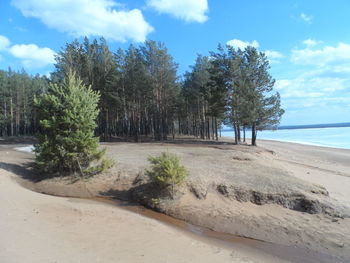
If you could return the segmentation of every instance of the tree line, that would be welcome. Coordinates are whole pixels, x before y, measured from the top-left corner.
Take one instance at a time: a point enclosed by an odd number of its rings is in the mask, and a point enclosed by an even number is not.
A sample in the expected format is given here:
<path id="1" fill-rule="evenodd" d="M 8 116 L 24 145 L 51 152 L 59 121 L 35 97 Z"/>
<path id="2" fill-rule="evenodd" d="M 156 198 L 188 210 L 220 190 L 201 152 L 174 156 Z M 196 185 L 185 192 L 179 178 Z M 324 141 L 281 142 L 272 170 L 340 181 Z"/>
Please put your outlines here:
<path id="1" fill-rule="evenodd" d="M 132 138 L 138 142 L 144 137 L 151 137 L 156 140 L 166 140 L 179 134 L 195 136 L 202 139 L 218 139 L 221 124 L 233 125 L 235 133 L 235 143 L 245 139 L 245 131 L 248 127 L 252 132 L 252 144 L 255 145 L 257 130 L 274 127 L 279 124 L 283 111 L 280 105 L 280 97 L 278 93 L 273 92 L 274 81 L 269 73 L 269 63 L 265 55 L 251 46 L 243 50 L 219 45 L 218 49 L 207 56 L 198 55 L 195 64 L 181 79 L 177 72 L 178 66 L 162 42 L 148 41 L 138 46 L 130 45 L 126 50 L 120 49 L 113 53 L 103 38 L 91 41 L 86 37 L 82 42 L 77 40 L 66 44 L 56 56 L 55 69 L 50 78 L 43 76 L 29 76 L 26 72 L 0 71 L 0 136 L 28 135 L 36 133 L 38 126 L 38 119 L 33 102 L 34 97 L 46 91 L 50 82 L 61 84 L 69 72 L 74 72 L 84 84 L 100 94 L 98 124 L 95 132 L 105 141 L 115 136 Z"/>
<path id="2" fill-rule="evenodd" d="M 36 111 L 34 107 L 33 100 L 35 96 L 46 92 L 48 86 L 49 80 L 47 77 L 38 75 L 32 76 L 28 75 L 24 70 L 17 72 L 10 69 L 6 71 L 0 69 L 0 136 L 32 135 L 37 131 L 38 125 L 38 121 Z"/>

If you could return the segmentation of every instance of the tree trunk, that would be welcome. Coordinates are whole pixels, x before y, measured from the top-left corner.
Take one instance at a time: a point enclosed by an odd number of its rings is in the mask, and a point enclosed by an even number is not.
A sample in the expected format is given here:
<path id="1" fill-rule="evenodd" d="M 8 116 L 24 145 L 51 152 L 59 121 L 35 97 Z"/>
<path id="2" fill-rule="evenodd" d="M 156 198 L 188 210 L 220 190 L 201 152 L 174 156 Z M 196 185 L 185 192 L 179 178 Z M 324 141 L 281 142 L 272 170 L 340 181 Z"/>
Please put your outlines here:
<path id="1" fill-rule="evenodd" d="M 244 124 L 243 129 L 243 134 L 244 138 L 243 136 L 243 142 L 246 142 L 246 127 Z"/>
<path id="2" fill-rule="evenodd" d="M 8 136 L 8 129 L 7 114 L 7 108 L 6 101 L 4 101 L 4 119 L 5 121 L 3 127 L 4 125 L 4 129 L 3 136 L 6 135 L 4 136 Z"/>
<path id="3" fill-rule="evenodd" d="M 256 141 L 257 132 L 256 129 L 256 123 L 253 123 L 252 130 L 252 140 L 251 144 L 254 146 L 257 146 Z"/>
<path id="4" fill-rule="evenodd" d="M 237 133 L 238 143 L 241 143 L 241 133 L 240 126 L 241 125 L 237 124 Z"/>
<path id="5" fill-rule="evenodd" d="M 13 136 L 14 132 L 13 114 L 13 101 L 11 96 L 10 101 L 10 119 L 11 117 L 10 122 L 10 136 Z"/>
<path id="6" fill-rule="evenodd" d="M 217 141 L 218 139 L 218 128 L 217 119 L 216 116 L 214 121 L 215 123 L 215 135 Z"/>
<path id="7" fill-rule="evenodd" d="M 238 136 L 237 125 L 234 121 L 234 132 L 235 140 L 235 144 L 238 144 Z"/>
<path id="8" fill-rule="evenodd" d="M 108 136 L 109 141 L 111 141 L 110 127 L 109 118 L 109 111 L 107 107 L 106 112 L 106 117 L 105 115 L 106 121 L 106 132 Z"/>

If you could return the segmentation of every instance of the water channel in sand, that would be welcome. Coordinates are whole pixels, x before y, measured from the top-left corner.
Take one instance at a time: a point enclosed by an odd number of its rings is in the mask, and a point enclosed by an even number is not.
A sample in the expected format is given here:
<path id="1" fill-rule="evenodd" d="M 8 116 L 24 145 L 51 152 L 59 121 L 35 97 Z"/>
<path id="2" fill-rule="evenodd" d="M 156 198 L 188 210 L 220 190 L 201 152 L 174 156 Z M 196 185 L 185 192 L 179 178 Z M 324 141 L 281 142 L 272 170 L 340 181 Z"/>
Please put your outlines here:
<path id="1" fill-rule="evenodd" d="M 282 260 L 293 262 L 313 263 L 346 262 L 346 261 L 333 256 L 322 253 L 296 247 L 280 245 L 254 239 L 237 236 L 230 234 L 216 232 L 206 228 L 193 225 L 186 222 L 146 208 L 138 204 L 118 200 L 105 197 L 94 197 L 92 198 L 71 198 L 72 201 L 80 200 L 91 201 L 102 203 L 118 207 L 161 222 L 175 228 L 183 233 L 203 242 L 220 247 L 232 249 L 239 248 L 252 253 L 257 252 L 271 255 Z"/>

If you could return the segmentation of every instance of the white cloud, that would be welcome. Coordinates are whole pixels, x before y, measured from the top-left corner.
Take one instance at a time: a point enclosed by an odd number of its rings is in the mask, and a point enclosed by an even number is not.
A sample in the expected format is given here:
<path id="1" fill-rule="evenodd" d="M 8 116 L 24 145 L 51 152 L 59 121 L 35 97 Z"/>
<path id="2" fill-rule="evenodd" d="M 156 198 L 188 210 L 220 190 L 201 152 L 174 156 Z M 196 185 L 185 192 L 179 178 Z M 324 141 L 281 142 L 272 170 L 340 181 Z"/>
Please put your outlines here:
<path id="1" fill-rule="evenodd" d="M 347 116 L 350 110 L 347 106 L 350 101 L 350 44 L 340 43 L 332 46 L 328 45 L 319 45 L 323 42 L 310 39 L 303 41 L 304 47 L 292 50 L 291 55 L 291 60 L 294 64 L 295 69 L 294 73 L 296 77 L 278 79 L 275 84 L 275 88 L 281 93 L 282 106 L 286 109 L 286 118 L 293 119 L 294 124 L 302 121 L 312 123 L 317 119 L 317 123 L 327 119 L 339 119 L 339 122 L 344 121 L 344 117 L 340 116 Z M 293 110 L 297 112 L 292 114 Z"/>
<path id="2" fill-rule="evenodd" d="M 13 46 L 9 48 L 9 52 L 15 57 L 21 59 L 22 63 L 23 66 L 28 68 L 31 67 L 37 68 L 46 66 L 55 62 L 54 58 L 55 52 L 49 48 L 46 47 L 42 48 L 34 44 L 23 44 L 19 45 L 13 45 Z"/>
<path id="3" fill-rule="evenodd" d="M 277 51 L 273 50 L 268 50 L 264 51 L 264 52 L 268 59 L 271 65 L 272 64 L 277 64 L 281 62 L 279 60 L 284 57 L 283 54 Z"/>
<path id="4" fill-rule="evenodd" d="M 257 48 L 259 47 L 259 45 L 258 41 L 254 40 L 252 42 L 244 41 L 237 39 L 233 39 L 229 41 L 226 44 L 238 49 L 238 48 L 243 50 L 244 49 L 248 46 L 251 46 Z"/>
<path id="5" fill-rule="evenodd" d="M 55 29 L 61 32 L 66 32 L 76 36 L 89 36 L 94 35 L 103 36 L 110 39 L 123 42 L 127 40 L 132 40 L 138 42 L 143 42 L 148 34 L 154 30 L 145 20 L 142 13 L 139 9 L 134 9 L 129 11 L 121 10 L 116 11 L 115 7 L 121 6 L 110 0 L 21 0 L 12 0 L 12 5 L 19 9 L 25 17 L 33 17 L 39 19 L 47 26 Z"/>
<path id="6" fill-rule="evenodd" d="M 323 42 L 309 39 L 308 39 L 302 42 L 308 47 L 301 49 L 296 49 L 292 50 L 291 61 L 298 65 L 307 66 L 307 71 L 293 79 L 282 79 L 276 81 L 276 88 L 280 91 L 282 99 L 289 109 L 291 108 L 312 107 L 318 108 L 323 107 L 341 107 L 350 100 L 350 45 L 344 43 L 340 43 L 334 46 L 325 46 L 317 49 L 313 47 Z"/>
<path id="7" fill-rule="evenodd" d="M 338 45 L 333 47 L 331 46 L 326 46 L 320 49 L 312 49 L 308 47 L 304 49 L 296 49 L 292 50 L 292 54 L 291 59 L 295 64 L 320 66 L 319 67 L 328 65 L 333 64 L 350 64 L 350 44 L 340 43 Z"/>
<path id="8" fill-rule="evenodd" d="M 170 14 L 177 18 L 181 19 L 187 22 L 197 22 L 201 23 L 206 22 L 208 18 L 206 14 L 208 11 L 208 4 L 207 0 L 148 0 L 147 3 L 148 6 L 151 7 L 160 13 Z"/>
<path id="9" fill-rule="evenodd" d="M 275 87 L 281 94 L 282 98 L 314 98 L 327 97 L 331 96 L 334 92 L 345 90 L 348 86 L 348 80 L 340 78 L 324 77 L 308 77 L 305 76 L 294 79 L 284 79 L 276 81 Z"/>
<path id="10" fill-rule="evenodd" d="M 8 38 L 4 36 L 0 35 L 0 51 L 6 50 L 10 44 L 10 42 Z"/>
<path id="11" fill-rule="evenodd" d="M 304 40 L 303 43 L 304 44 L 308 47 L 312 47 L 322 43 L 322 41 L 319 41 L 312 39 L 309 38 L 309 39 Z"/>
<path id="12" fill-rule="evenodd" d="M 234 48 L 244 50 L 247 46 L 251 46 L 257 48 L 261 45 L 259 43 L 257 40 L 253 40 L 252 42 L 240 40 L 238 39 L 233 39 L 231 40 L 226 42 L 226 44 L 233 47 Z M 279 63 L 279 59 L 283 58 L 284 57 L 283 54 L 277 51 L 273 50 L 266 50 L 264 52 L 268 59 L 269 59 L 270 63 Z"/>
<path id="13" fill-rule="evenodd" d="M 312 15 L 308 15 L 304 13 L 302 13 L 301 12 L 300 17 L 304 22 L 311 24 L 313 19 L 313 16 Z"/>
<path id="14" fill-rule="evenodd" d="M 269 58 L 274 59 L 278 59 L 283 57 L 283 54 L 277 51 L 271 50 L 268 50 L 264 51 L 265 55 Z"/>

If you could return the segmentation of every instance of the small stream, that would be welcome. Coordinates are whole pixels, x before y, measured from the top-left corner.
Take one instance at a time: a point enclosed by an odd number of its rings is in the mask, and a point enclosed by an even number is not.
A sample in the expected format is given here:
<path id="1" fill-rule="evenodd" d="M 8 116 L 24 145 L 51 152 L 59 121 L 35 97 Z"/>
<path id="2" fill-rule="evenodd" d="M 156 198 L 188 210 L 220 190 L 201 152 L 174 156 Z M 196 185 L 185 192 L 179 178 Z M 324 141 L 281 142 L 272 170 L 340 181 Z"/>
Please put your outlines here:
<path id="1" fill-rule="evenodd" d="M 158 212 L 146 208 L 138 204 L 127 202 L 105 197 L 95 197 L 84 200 L 90 200 L 110 205 L 133 212 L 148 218 L 154 219 L 178 230 L 184 234 L 196 239 L 215 246 L 231 249 L 239 249 L 254 253 L 255 252 L 266 254 L 266 256 L 272 256 L 277 259 L 298 263 L 329 263 L 333 262 L 346 263 L 346 260 L 330 255 L 301 248 L 276 244 L 244 237 L 237 236 L 230 234 L 217 232 L 204 227 L 196 226 L 186 222 Z"/>

